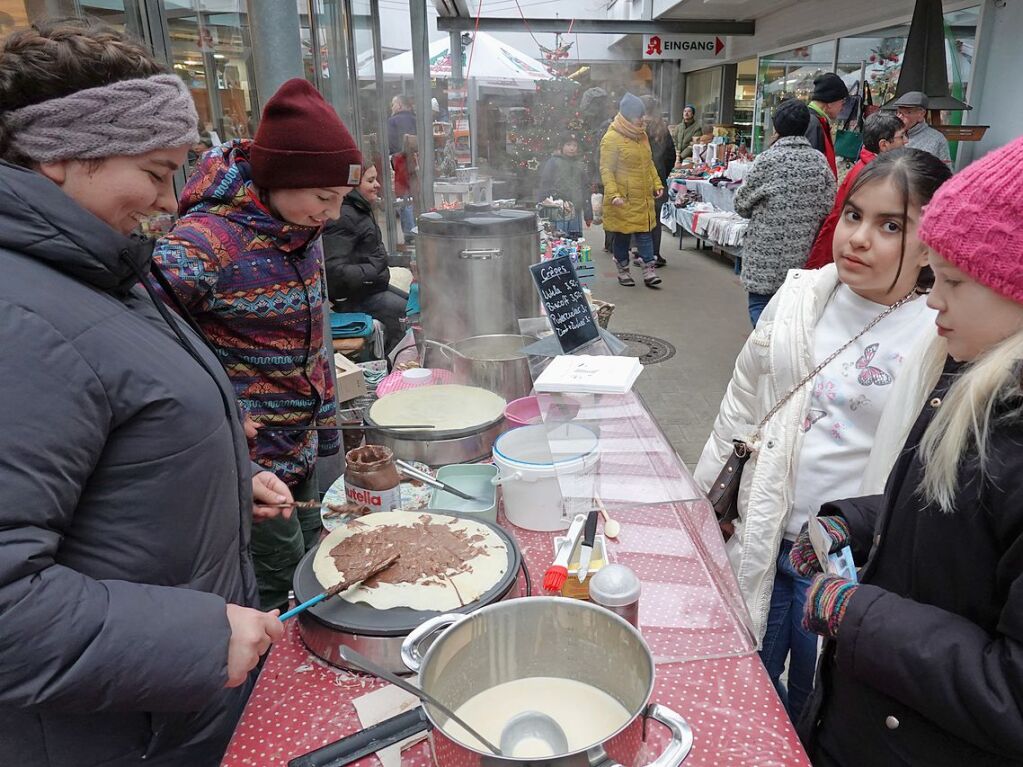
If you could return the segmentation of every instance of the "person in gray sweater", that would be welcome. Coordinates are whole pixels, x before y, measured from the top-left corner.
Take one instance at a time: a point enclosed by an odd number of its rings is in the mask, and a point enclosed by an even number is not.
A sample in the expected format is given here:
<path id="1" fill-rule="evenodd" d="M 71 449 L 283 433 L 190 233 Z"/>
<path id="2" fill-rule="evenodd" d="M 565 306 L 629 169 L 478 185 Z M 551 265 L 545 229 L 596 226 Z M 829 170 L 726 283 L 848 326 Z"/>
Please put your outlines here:
<path id="1" fill-rule="evenodd" d="M 809 110 L 803 103 L 793 99 L 780 104 L 773 117 L 776 138 L 771 146 L 757 158 L 735 199 L 735 210 L 741 216 L 750 219 L 742 251 L 741 281 L 748 294 L 750 319 L 755 327 L 763 309 L 785 280 L 789 270 L 803 266 L 822 222 L 832 207 L 836 192 L 836 182 L 824 157 L 812 147 L 804 135 L 811 118 Z"/>

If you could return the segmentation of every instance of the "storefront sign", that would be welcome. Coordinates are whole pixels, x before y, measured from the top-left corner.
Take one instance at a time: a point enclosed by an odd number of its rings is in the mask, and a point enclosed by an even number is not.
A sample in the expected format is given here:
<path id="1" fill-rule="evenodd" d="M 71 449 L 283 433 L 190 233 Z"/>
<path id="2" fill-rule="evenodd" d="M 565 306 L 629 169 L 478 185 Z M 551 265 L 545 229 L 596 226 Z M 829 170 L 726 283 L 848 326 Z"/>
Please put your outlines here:
<path id="1" fill-rule="evenodd" d="M 599 331 L 570 257 L 562 256 L 530 266 L 530 270 L 549 320 L 563 352 L 569 354 L 599 338 Z"/>
<path id="2" fill-rule="evenodd" d="M 643 46 L 643 58 L 651 60 L 692 59 L 705 59 L 724 58 L 726 46 L 724 42 L 720 37 L 714 36 L 658 35 L 644 35 Z"/>

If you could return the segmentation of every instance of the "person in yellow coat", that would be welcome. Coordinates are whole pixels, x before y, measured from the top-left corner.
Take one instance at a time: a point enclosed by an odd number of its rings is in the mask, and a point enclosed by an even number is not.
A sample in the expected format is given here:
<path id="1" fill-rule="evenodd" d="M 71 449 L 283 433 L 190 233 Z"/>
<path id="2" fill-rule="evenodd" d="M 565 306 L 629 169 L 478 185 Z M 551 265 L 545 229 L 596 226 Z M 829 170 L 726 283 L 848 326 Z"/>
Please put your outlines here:
<path id="1" fill-rule="evenodd" d="M 619 285 L 630 287 L 636 285 L 629 272 L 629 257 L 630 237 L 634 240 L 643 261 L 643 277 L 645 286 L 654 287 L 662 282 L 656 272 L 651 231 L 658 223 L 654 201 L 663 193 L 663 186 L 654 166 L 647 136 L 644 129 L 645 111 L 643 102 L 633 94 L 627 92 L 620 102 L 619 109 L 600 145 L 600 173 L 604 188 L 604 225 L 606 230 L 615 233 L 613 251 L 618 270 Z"/>

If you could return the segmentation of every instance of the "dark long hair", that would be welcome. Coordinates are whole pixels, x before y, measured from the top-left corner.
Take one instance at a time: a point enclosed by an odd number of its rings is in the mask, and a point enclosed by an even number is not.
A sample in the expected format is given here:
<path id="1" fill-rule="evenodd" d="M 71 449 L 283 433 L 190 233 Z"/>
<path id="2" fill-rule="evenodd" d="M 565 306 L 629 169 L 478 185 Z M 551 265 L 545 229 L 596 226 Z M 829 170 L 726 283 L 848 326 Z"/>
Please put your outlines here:
<path id="1" fill-rule="evenodd" d="M 891 287 L 895 286 L 901 276 L 905 254 L 908 211 L 911 203 L 922 207 L 929 203 L 937 190 L 953 174 L 948 166 L 932 154 L 914 148 L 900 148 L 879 155 L 862 170 L 842 201 L 843 211 L 849 200 L 862 188 L 877 181 L 890 180 L 900 192 L 903 201 L 902 214 L 902 238 L 899 266 Z M 916 283 L 918 291 L 927 292 L 933 284 L 934 276 L 929 266 L 924 266 Z"/>

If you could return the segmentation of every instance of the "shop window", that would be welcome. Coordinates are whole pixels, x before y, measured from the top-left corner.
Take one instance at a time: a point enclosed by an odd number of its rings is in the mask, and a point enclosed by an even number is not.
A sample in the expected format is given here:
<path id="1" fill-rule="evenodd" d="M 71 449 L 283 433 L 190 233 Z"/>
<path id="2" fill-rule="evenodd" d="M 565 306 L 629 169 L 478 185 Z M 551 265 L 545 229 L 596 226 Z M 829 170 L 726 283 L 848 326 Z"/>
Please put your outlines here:
<path id="1" fill-rule="evenodd" d="M 238 138 L 250 138 L 254 133 L 258 119 L 255 106 L 251 51 L 248 36 L 248 24 L 242 1 L 221 4 L 221 11 L 195 10 L 193 3 L 167 1 L 165 9 L 167 28 L 171 45 L 170 54 L 174 70 L 185 82 L 192 94 L 199 117 L 201 142 L 205 148 Z M 190 158 L 193 162 L 198 157 L 200 147 L 196 147 Z"/>
<path id="2" fill-rule="evenodd" d="M 94 2 L 87 0 L 0 0 L 0 37 L 44 18 L 69 18 L 77 16 L 84 16 L 101 21 L 113 27 L 128 31 L 141 39 L 141 23 L 136 4 L 138 0 L 128 0 L 124 2 L 113 0 Z"/>
<path id="3" fill-rule="evenodd" d="M 772 132 L 772 118 L 774 110 L 781 101 L 793 97 L 807 102 L 812 94 L 814 78 L 820 73 L 833 71 L 836 44 L 833 40 L 760 57 L 757 83 L 757 99 L 754 129 L 754 150 L 758 152 L 765 148 Z"/>
<path id="4" fill-rule="evenodd" d="M 881 105 L 894 98 L 909 30 L 908 24 L 855 36 L 842 38 L 839 42 L 838 66 L 837 73 L 852 87 L 863 78 L 864 85 L 869 87 L 874 104 Z"/>
<path id="5" fill-rule="evenodd" d="M 689 73 L 686 77 L 686 102 L 693 105 L 696 109 L 697 120 L 703 127 L 713 127 L 720 119 L 722 67 L 715 67 L 710 69 Z"/>
<path id="6" fill-rule="evenodd" d="M 736 143 L 744 143 L 748 146 L 752 145 L 752 137 L 756 99 L 757 63 L 756 59 L 738 62 L 734 100 L 734 115 L 733 120 L 736 131 Z"/>

